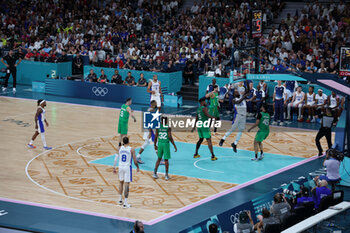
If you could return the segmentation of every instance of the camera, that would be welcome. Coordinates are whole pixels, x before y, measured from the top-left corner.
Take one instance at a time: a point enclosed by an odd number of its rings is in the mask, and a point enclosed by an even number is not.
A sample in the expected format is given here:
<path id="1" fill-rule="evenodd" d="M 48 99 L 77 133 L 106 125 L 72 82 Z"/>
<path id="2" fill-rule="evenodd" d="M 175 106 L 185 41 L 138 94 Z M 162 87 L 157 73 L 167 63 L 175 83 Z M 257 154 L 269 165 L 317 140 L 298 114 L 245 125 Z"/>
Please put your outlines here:
<path id="1" fill-rule="evenodd" d="M 335 149 L 329 149 L 328 151 L 327 149 L 327 153 L 326 151 L 328 157 L 331 157 L 341 162 L 344 160 L 344 154 L 339 151 Z"/>
<path id="2" fill-rule="evenodd" d="M 295 196 L 298 194 L 297 192 L 286 189 L 285 190 L 284 188 L 283 193 L 288 195 Z"/>

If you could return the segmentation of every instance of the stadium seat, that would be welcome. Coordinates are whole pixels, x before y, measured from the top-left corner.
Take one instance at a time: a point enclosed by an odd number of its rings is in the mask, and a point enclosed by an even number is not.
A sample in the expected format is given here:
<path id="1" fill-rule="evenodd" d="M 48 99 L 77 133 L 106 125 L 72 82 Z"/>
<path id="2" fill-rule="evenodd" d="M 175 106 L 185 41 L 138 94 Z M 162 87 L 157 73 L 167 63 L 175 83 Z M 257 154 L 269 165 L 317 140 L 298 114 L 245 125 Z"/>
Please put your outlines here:
<path id="1" fill-rule="evenodd" d="M 332 206 L 333 202 L 333 196 L 331 195 L 329 196 L 323 197 L 320 202 L 319 209 L 318 207 L 317 212 L 319 212 L 323 211 L 327 209 L 331 206 Z"/>
<path id="2" fill-rule="evenodd" d="M 305 214 L 305 218 L 307 218 L 313 215 L 315 211 L 314 210 L 314 202 L 305 202 L 301 205 L 306 208 L 304 210 Z"/>
<path id="3" fill-rule="evenodd" d="M 267 224 L 265 228 L 264 233 L 280 233 L 282 229 L 282 225 L 280 224 Z"/>
<path id="4" fill-rule="evenodd" d="M 295 213 L 289 213 L 291 214 L 287 214 L 282 220 L 282 229 L 287 229 L 292 226 L 298 223 L 298 218 Z"/>
<path id="5" fill-rule="evenodd" d="M 332 194 L 332 204 L 333 206 L 339 204 L 339 203 L 343 202 L 344 196 L 344 191 L 342 190 L 335 190 L 337 191 L 333 191 Z"/>
<path id="6" fill-rule="evenodd" d="M 294 207 L 293 214 L 294 212 L 297 217 L 299 223 L 301 221 L 305 219 L 306 219 L 306 207 L 304 206 L 300 206 L 295 208 Z"/>

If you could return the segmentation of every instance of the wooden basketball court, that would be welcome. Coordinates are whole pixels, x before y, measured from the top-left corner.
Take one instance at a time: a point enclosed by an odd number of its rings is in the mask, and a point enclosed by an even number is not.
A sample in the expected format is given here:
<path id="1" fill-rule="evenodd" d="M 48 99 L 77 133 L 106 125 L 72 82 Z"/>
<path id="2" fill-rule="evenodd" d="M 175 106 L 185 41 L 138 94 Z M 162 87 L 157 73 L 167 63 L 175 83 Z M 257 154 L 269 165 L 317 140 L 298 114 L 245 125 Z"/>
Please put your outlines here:
<path id="1" fill-rule="evenodd" d="M 36 101 L 32 100 L 0 97 L 0 149 L 1 153 L 0 178 L 0 196 L 6 198 L 33 202 L 100 213 L 133 219 L 148 221 L 179 209 L 225 190 L 232 188 L 235 184 L 183 176 L 173 175 L 169 181 L 165 181 L 162 176 L 157 180 L 152 179 L 150 171 L 134 172 L 129 198 L 132 208 L 128 209 L 123 209 L 117 206 L 118 194 L 118 176 L 112 173 L 112 168 L 107 166 L 89 163 L 93 160 L 115 154 L 118 138 L 116 130 L 119 113 L 118 109 L 49 102 L 47 104 L 46 117 L 50 125 L 46 130 L 46 138 L 48 145 L 55 148 L 50 151 L 43 151 L 40 135 L 35 142 L 37 149 L 28 149 L 27 145 L 34 131 L 34 115 L 36 111 Z M 307 158 L 317 154 L 314 140 L 316 131 L 291 130 L 275 127 L 264 144 L 266 152 Z M 138 147 L 143 144 L 141 122 L 141 112 L 135 112 L 137 123 L 130 121 L 129 126 L 130 141 L 133 147 Z M 249 133 L 245 132 L 241 138 L 239 148 L 252 151 L 255 132 Z M 178 141 L 194 143 L 198 140 L 197 133 L 184 133 L 174 132 L 174 139 Z M 213 136 L 213 143 L 217 146 L 223 132 Z M 232 140 L 236 134 L 234 132 L 228 140 Z M 231 122 L 224 122 L 227 127 Z"/>

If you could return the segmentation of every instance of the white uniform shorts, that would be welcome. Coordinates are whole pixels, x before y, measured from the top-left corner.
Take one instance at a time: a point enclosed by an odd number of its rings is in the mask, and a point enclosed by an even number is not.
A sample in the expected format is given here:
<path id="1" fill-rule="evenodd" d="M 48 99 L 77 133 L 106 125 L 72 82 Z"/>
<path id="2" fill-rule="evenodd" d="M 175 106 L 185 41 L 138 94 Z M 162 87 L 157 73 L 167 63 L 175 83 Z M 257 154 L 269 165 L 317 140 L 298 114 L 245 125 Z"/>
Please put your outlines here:
<path id="1" fill-rule="evenodd" d="M 232 126 L 230 131 L 232 132 L 236 129 L 241 132 L 245 129 L 246 125 L 246 117 L 245 115 L 237 114 L 236 115 L 232 123 Z"/>
<path id="2" fill-rule="evenodd" d="M 128 182 L 132 182 L 132 167 L 130 166 L 120 166 L 119 169 L 119 180 L 121 181 Z"/>
<path id="3" fill-rule="evenodd" d="M 161 99 L 159 95 L 151 95 L 151 101 L 154 100 L 157 102 L 157 107 L 161 107 Z"/>

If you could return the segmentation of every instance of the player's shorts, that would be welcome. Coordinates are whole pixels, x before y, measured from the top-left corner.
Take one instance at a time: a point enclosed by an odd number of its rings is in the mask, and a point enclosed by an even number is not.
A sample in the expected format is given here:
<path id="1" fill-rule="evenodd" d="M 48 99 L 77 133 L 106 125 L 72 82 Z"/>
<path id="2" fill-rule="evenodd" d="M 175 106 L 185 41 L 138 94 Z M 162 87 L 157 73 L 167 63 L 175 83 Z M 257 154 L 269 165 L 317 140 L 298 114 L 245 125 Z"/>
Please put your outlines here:
<path id="1" fill-rule="evenodd" d="M 158 158 L 162 158 L 166 160 L 167 160 L 171 158 L 170 149 L 170 143 L 168 142 L 164 143 L 160 142 L 160 144 L 158 141 Z"/>
<path id="2" fill-rule="evenodd" d="M 121 181 L 128 182 L 132 182 L 132 167 L 130 166 L 120 166 L 119 169 L 119 180 Z"/>
<path id="3" fill-rule="evenodd" d="M 119 121 L 118 126 L 118 133 L 123 135 L 127 135 L 128 131 L 128 121 Z"/>
<path id="4" fill-rule="evenodd" d="M 161 107 L 161 100 L 160 96 L 152 95 L 151 96 L 151 100 L 149 101 L 155 100 L 157 103 L 157 107 Z"/>
<path id="5" fill-rule="evenodd" d="M 207 139 L 212 137 L 211 136 L 210 128 L 204 127 L 197 127 L 197 131 L 198 131 L 199 138 L 203 138 Z"/>
<path id="6" fill-rule="evenodd" d="M 236 114 L 234 117 L 233 121 L 232 122 L 232 127 L 231 127 L 233 130 L 238 129 L 239 131 L 243 131 L 245 129 L 246 125 L 246 116 L 241 114 Z"/>
<path id="7" fill-rule="evenodd" d="M 219 111 L 217 107 L 211 107 L 213 108 L 209 108 L 209 113 L 210 115 L 215 117 L 218 118 L 219 118 Z"/>
<path id="8" fill-rule="evenodd" d="M 38 130 L 37 128 L 38 133 L 44 133 L 45 132 L 44 123 L 43 121 L 38 120 L 37 122 L 38 126 Z"/>
<path id="9" fill-rule="evenodd" d="M 267 130 L 259 130 L 256 134 L 255 139 L 257 142 L 261 142 L 265 140 L 268 136 L 269 135 L 269 131 Z"/>

